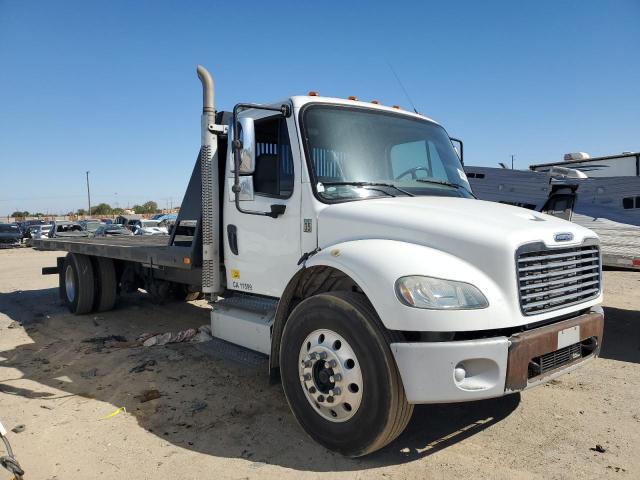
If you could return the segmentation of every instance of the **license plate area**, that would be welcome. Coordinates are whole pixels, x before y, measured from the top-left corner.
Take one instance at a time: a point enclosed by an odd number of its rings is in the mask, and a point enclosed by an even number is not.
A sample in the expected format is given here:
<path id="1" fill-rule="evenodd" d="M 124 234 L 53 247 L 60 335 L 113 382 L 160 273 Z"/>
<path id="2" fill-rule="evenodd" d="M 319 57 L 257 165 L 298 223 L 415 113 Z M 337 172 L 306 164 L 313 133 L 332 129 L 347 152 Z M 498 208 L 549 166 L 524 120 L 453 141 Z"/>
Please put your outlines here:
<path id="1" fill-rule="evenodd" d="M 569 346 L 580 342 L 580 325 L 576 325 L 569 328 L 559 331 L 557 337 L 557 350 L 559 350 Z"/>

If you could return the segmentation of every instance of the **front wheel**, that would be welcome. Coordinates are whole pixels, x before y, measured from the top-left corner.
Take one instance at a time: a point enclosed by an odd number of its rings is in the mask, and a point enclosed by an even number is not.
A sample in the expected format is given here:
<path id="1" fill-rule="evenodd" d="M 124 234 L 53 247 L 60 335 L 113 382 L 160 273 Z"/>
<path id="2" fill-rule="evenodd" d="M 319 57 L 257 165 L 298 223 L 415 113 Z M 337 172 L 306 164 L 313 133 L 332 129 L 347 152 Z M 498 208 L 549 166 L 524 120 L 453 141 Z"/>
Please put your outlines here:
<path id="1" fill-rule="evenodd" d="M 351 292 L 330 292 L 304 299 L 293 311 L 285 326 L 280 351 L 280 362 L 284 391 L 295 417 L 306 432 L 315 440 L 326 447 L 345 455 L 355 457 L 365 455 L 381 448 L 393 440 L 403 431 L 411 417 L 413 406 L 407 403 L 402 382 L 389 346 L 392 336 L 382 325 L 374 309 L 363 295 Z"/>

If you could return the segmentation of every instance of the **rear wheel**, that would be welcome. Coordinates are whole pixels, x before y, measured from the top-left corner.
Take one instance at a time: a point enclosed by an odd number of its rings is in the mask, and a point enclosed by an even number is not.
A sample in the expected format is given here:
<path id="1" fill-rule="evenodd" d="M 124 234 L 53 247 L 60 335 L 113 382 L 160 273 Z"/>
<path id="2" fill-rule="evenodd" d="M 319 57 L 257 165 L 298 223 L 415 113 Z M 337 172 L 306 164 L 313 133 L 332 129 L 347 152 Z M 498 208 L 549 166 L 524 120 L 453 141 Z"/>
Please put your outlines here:
<path id="1" fill-rule="evenodd" d="M 93 309 L 95 294 L 95 287 L 94 270 L 89 256 L 71 253 L 66 256 L 64 264 L 64 273 L 63 277 L 64 283 L 65 302 L 72 313 L 79 315 L 89 313 Z"/>
<path id="2" fill-rule="evenodd" d="M 116 301 L 117 293 L 117 280 L 114 262 L 111 258 L 95 257 L 96 282 L 96 293 L 94 301 L 94 310 L 98 312 L 104 312 L 113 309 Z"/>
<path id="3" fill-rule="evenodd" d="M 342 454 L 355 457 L 365 455 L 381 448 L 396 438 L 405 429 L 414 408 L 407 403 L 403 386 L 389 344 L 395 338 L 382 325 L 374 309 L 363 295 L 350 292 L 332 292 L 313 296 L 303 301 L 294 309 L 284 328 L 280 354 L 280 361 L 284 391 L 295 417 L 307 433 L 315 440 L 326 447 Z"/>

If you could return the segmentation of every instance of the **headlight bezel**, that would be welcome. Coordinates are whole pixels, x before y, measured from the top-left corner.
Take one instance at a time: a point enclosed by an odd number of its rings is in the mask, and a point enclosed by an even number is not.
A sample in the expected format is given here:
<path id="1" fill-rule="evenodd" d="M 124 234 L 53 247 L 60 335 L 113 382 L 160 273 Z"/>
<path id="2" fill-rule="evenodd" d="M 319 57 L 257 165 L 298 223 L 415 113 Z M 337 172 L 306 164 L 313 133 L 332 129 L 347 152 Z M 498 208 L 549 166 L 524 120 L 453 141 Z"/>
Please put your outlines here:
<path id="1" fill-rule="evenodd" d="M 441 311 L 480 310 L 488 308 L 490 304 L 486 296 L 478 287 L 468 282 L 448 279 L 426 275 L 416 274 L 402 276 L 395 281 L 394 288 L 395 295 L 399 302 L 405 306 L 422 310 Z M 476 297 L 476 303 L 469 303 L 465 295 L 466 304 L 454 305 L 450 306 L 444 305 L 433 305 L 425 306 L 424 304 L 420 305 L 415 300 L 415 294 L 413 304 L 405 298 L 401 290 L 402 286 L 411 293 L 411 288 L 405 284 L 408 279 L 424 282 L 423 286 L 425 285 L 429 288 L 433 288 L 433 283 L 440 283 L 449 288 L 457 289 L 467 290 L 467 293 L 471 294 Z"/>

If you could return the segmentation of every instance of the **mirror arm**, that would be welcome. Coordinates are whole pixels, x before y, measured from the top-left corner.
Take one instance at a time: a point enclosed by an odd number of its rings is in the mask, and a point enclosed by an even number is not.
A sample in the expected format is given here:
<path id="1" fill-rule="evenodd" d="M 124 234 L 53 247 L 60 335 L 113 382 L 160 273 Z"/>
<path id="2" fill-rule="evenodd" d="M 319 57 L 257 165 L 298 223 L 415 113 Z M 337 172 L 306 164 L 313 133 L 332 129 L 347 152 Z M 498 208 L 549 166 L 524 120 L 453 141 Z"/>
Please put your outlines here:
<path id="1" fill-rule="evenodd" d="M 234 194 L 234 202 L 236 207 L 239 212 L 246 214 L 262 216 L 268 216 L 276 219 L 278 215 L 284 213 L 284 209 L 280 212 L 274 215 L 273 209 L 269 212 L 252 211 L 243 209 L 240 204 L 240 196 L 241 190 L 239 169 L 240 171 L 240 159 L 242 146 L 242 142 L 239 138 L 238 115 L 242 110 L 252 109 L 256 109 L 280 112 L 281 115 L 287 118 L 291 115 L 291 109 L 289 105 L 284 104 L 279 107 L 270 107 L 257 104 L 243 103 L 239 103 L 234 106 L 233 113 L 233 138 L 232 143 L 234 167 L 234 183 L 231 190 Z"/>
<path id="2" fill-rule="evenodd" d="M 464 165 L 464 148 L 462 140 L 458 139 L 459 138 L 450 137 L 450 140 L 453 142 L 458 142 L 460 146 L 460 160 L 462 165 Z"/>

